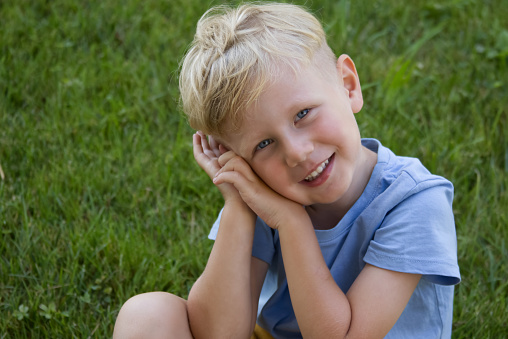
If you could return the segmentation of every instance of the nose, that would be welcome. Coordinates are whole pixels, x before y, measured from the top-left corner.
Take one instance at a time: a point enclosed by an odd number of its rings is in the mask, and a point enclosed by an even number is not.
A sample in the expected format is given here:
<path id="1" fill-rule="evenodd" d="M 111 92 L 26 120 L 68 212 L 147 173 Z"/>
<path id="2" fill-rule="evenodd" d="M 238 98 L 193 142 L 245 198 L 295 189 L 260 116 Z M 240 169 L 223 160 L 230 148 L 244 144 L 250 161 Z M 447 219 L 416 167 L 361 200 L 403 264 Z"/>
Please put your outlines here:
<path id="1" fill-rule="evenodd" d="M 308 156 L 314 149 L 313 143 L 305 137 L 295 137 L 287 140 L 284 144 L 284 155 L 286 163 L 290 167 L 295 167 L 302 162 L 306 160 Z"/>

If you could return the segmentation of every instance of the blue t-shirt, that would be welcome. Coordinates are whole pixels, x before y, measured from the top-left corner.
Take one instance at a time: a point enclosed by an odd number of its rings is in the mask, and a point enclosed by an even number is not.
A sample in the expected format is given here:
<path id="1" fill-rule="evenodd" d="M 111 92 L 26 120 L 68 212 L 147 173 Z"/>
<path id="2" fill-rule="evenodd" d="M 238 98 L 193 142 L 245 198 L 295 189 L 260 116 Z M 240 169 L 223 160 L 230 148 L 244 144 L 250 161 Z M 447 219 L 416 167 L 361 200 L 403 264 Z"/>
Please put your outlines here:
<path id="1" fill-rule="evenodd" d="M 422 278 L 399 319 L 385 338 L 451 338 L 454 285 L 460 282 L 454 219 L 452 208 L 453 186 L 448 180 L 430 173 L 417 159 L 397 156 L 375 139 L 362 139 L 362 144 L 378 154 L 378 159 L 368 184 L 359 199 L 333 229 L 315 231 L 324 258 L 338 286 L 346 293 L 366 263 L 389 270 L 409 273 L 422 274 Z M 273 230 L 258 218 L 256 224 L 252 255 L 270 264 L 260 297 L 257 323 L 268 331 L 276 338 L 302 338 L 292 307 L 283 263 L 278 232 Z M 208 237 L 215 239 L 219 225 L 220 214 Z"/>

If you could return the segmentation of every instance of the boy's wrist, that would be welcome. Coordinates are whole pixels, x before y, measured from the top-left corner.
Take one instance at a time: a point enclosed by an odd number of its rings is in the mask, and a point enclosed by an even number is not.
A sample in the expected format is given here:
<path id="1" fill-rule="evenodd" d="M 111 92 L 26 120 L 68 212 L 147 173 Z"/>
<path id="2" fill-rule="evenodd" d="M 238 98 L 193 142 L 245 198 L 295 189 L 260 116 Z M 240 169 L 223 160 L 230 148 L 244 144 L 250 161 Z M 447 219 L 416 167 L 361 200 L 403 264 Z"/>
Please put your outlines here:
<path id="1" fill-rule="evenodd" d="M 283 229 L 294 229 L 297 227 L 305 227 L 309 226 L 312 227 L 312 223 L 309 216 L 305 210 L 304 206 L 299 206 L 290 210 L 292 211 L 286 215 L 288 216 L 278 225 L 277 229 L 280 231 Z"/>
<path id="2" fill-rule="evenodd" d="M 255 214 L 245 202 L 239 197 L 238 198 L 234 197 L 236 198 L 225 198 L 224 201 L 224 209 L 230 209 L 236 213 L 244 213 L 254 219 L 257 218 Z"/>

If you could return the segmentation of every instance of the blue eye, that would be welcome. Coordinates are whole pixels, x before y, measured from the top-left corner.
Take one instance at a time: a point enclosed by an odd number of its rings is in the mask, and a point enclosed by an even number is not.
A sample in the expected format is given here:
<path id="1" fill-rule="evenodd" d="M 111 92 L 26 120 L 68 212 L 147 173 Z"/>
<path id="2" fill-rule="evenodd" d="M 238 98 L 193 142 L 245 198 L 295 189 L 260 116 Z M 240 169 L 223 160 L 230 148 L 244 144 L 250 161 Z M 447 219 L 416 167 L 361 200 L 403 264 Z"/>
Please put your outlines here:
<path id="1" fill-rule="evenodd" d="M 271 139 L 266 139 L 261 142 L 260 142 L 256 148 L 256 150 L 259 150 L 264 148 L 268 146 L 272 141 Z"/>
<path id="2" fill-rule="evenodd" d="M 309 109 L 305 109 L 301 111 L 296 114 L 295 122 L 298 121 L 303 118 L 309 113 Z"/>

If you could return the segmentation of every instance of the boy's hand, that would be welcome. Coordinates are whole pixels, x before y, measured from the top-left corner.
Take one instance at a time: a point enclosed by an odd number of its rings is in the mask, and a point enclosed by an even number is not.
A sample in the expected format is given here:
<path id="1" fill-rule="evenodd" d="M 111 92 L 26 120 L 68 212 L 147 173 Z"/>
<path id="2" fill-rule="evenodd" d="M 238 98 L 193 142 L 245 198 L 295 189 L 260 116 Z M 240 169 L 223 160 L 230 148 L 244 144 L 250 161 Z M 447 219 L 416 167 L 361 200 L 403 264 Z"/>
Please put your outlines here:
<path id="1" fill-rule="evenodd" d="M 194 157 L 198 164 L 207 174 L 212 179 L 213 179 L 222 166 L 220 165 L 218 160 L 221 155 L 227 152 L 227 149 L 222 145 L 217 143 L 213 138 L 214 137 L 204 135 L 201 131 L 199 131 L 193 135 L 193 151 Z M 241 199 L 240 195 L 233 185 L 227 183 L 216 185 L 226 201 L 230 199 Z"/>
<path id="2" fill-rule="evenodd" d="M 218 163 L 221 168 L 217 172 L 213 181 L 217 185 L 233 185 L 239 194 L 241 198 L 250 208 L 259 217 L 268 225 L 272 228 L 277 229 L 284 223 L 289 224 L 291 220 L 301 220 L 308 217 L 303 206 L 295 202 L 284 197 L 273 190 L 262 181 L 254 172 L 248 163 L 241 157 L 230 151 L 228 151 L 219 156 Z"/>

